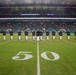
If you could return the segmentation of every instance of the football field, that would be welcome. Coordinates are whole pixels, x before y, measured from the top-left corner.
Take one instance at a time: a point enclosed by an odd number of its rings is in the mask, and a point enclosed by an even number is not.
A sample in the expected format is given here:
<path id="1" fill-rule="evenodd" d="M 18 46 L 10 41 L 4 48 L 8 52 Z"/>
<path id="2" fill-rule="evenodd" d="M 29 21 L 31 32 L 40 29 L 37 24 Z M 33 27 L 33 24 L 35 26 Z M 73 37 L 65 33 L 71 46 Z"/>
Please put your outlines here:
<path id="1" fill-rule="evenodd" d="M 44 40 L 37 42 L 35 39 L 34 41 L 30 38 L 33 36 L 29 35 L 30 39 L 29 40 L 25 40 L 25 37 L 22 33 L 21 38 L 21 40 L 18 40 L 18 35 L 16 34 L 14 34 L 14 39 L 12 40 L 10 40 L 10 36 L 8 33 L 6 36 L 6 40 L 3 40 L 3 36 L 4 35 L 0 34 L 0 75 L 76 75 L 76 40 L 74 36 L 75 35 L 71 35 L 71 36 L 70 40 L 67 40 L 67 36 L 65 35 L 63 35 L 63 39 L 61 40 L 59 40 L 59 35 L 56 35 L 56 39 L 54 40 L 53 41 L 50 34 L 50 39 L 48 40 Z M 47 36 L 43 36 L 44 39 Z"/>

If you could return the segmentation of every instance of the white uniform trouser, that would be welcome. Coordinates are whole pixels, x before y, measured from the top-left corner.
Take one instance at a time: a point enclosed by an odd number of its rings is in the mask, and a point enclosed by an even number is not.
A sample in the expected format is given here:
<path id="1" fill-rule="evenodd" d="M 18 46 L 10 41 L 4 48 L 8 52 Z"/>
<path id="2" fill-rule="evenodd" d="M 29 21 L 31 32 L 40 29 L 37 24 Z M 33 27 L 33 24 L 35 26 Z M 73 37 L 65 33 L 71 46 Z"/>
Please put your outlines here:
<path id="1" fill-rule="evenodd" d="M 35 36 L 32 36 L 32 39 L 35 40 Z"/>
<path id="2" fill-rule="evenodd" d="M 68 41 L 70 38 L 70 36 L 68 36 Z"/>
<path id="3" fill-rule="evenodd" d="M 49 40 L 49 36 L 46 36 L 46 39 Z"/>
<path id="4" fill-rule="evenodd" d="M 40 36 L 40 40 L 42 40 L 42 36 Z"/>
<path id="5" fill-rule="evenodd" d="M 62 36 L 60 36 L 60 40 L 62 40 Z"/>
<path id="6" fill-rule="evenodd" d="M 53 41 L 55 38 L 55 36 L 52 36 Z"/>
<path id="7" fill-rule="evenodd" d="M 20 41 L 21 37 L 22 36 L 17 36 L 20 38 L 18 38 Z"/>
<path id="8" fill-rule="evenodd" d="M 3 39 L 6 40 L 6 36 L 3 36 Z"/>
<path id="9" fill-rule="evenodd" d="M 40 40 L 38 35 L 37 37 L 37 41 L 39 41 Z"/>
<path id="10" fill-rule="evenodd" d="M 13 40 L 13 36 L 11 36 L 10 39 Z"/>
<path id="11" fill-rule="evenodd" d="M 26 36 L 26 40 L 28 40 L 28 36 Z"/>

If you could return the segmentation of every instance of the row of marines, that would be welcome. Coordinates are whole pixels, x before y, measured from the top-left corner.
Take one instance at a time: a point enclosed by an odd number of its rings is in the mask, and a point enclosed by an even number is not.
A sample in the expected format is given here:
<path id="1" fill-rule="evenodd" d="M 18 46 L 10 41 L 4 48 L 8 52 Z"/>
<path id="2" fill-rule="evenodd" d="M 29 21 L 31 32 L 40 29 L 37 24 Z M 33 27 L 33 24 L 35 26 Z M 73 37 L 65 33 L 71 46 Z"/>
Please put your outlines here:
<path id="1" fill-rule="evenodd" d="M 37 41 L 42 40 L 43 32 L 44 31 L 38 30 L 35 32 L 36 31 L 32 31 L 32 39 L 35 40 L 35 36 L 37 36 Z M 49 38 L 50 32 L 48 31 L 46 31 L 46 39 L 49 40 Z M 52 31 L 52 38 L 54 41 L 56 33 L 55 31 Z M 10 38 L 12 41 L 13 37 L 13 31 L 12 30 L 8 33 L 10 33 Z M 64 32 L 60 31 L 58 33 L 60 37 L 60 40 L 62 40 L 62 37 L 63 33 Z M 68 31 L 66 32 L 67 36 L 68 41 L 70 38 L 70 33 L 71 35 L 70 31 Z M 24 32 L 24 33 L 26 37 L 26 40 L 28 40 L 28 36 L 29 32 L 27 31 Z M 6 37 L 6 31 L 1 32 L 3 33 L 3 38 L 5 41 Z M 20 41 L 21 37 L 21 31 L 18 31 L 18 38 Z M 74 33 L 75 37 L 76 35 L 76 30 Z"/>

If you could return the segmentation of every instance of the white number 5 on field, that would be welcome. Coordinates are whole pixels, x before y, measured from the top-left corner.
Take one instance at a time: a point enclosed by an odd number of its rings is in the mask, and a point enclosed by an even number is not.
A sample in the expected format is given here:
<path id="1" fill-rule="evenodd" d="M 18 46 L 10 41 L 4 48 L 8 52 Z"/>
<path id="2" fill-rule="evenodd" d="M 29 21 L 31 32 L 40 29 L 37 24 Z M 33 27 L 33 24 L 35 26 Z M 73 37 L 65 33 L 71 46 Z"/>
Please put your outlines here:
<path id="1" fill-rule="evenodd" d="M 33 56 L 29 53 L 31 52 L 20 52 L 15 56 L 11 58 L 14 60 L 27 60 L 32 58 Z M 24 58 L 19 57 L 21 56 L 24 56 Z"/>

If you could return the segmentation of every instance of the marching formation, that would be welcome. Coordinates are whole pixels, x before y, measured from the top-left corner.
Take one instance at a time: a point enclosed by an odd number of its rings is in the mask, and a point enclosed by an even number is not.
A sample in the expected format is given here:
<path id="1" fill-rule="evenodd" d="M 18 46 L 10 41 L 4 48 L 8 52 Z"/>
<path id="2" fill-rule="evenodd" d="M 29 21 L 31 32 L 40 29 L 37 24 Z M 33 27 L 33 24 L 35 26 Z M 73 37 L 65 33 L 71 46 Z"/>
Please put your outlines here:
<path id="1" fill-rule="evenodd" d="M 35 32 L 36 31 L 32 31 L 32 40 L 38 39 L 36 40 L 38 41 L 43 40 L 43 31 L 42 30 L 38 30 Z M 45 32 L 46 36 L 46 40 L 50 40 L 49 39 L 50 32 L 48 31 Z M 61 31 L 58 32 L 59 38 L 61 41 L 62 39 L 63 32 Z M 68 41 L 70 38 L 70 33 L 71 35 L 70 31 L 67 31 L 66 33 Z M 14 34 L 12 30 L 8 33 L 10 33 L 10 39 L 13 40 L 13 34 Z M 28 40 L 28 36 L 29 32 L 27 31 L 24 32 L 25 35 L 25 39 Z M 55 31 L 52 31 L 52 38 L 54 41 L 56 33 Z M 3 35 L 3 39 L 6 40 L 6 31 L 3 31 L 2 33 Z M 21 40 L 21 33 L 22 35 L 21 31 L 18 31 L 18 39 Z M 76 37 L 76 30 L 74 33 L 75 39 Z"/>

